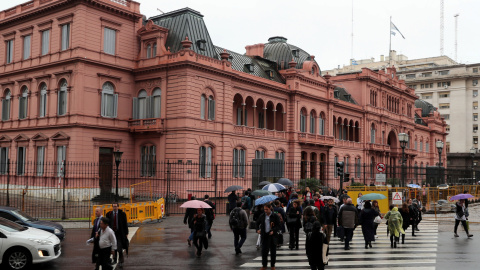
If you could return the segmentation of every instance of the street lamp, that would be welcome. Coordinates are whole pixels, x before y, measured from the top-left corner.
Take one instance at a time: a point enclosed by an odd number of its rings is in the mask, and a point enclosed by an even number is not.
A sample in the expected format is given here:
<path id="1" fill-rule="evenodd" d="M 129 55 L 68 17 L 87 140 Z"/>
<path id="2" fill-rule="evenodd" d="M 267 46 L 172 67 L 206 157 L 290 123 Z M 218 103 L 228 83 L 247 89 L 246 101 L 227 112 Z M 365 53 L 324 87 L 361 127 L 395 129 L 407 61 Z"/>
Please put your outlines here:
<path id="1" fill-rule="evenodd" d="M 441 164 L 442 166 L 441 159 L 441 155 L 444 145 L 443 141 L 439 140 L 437 141 L 436 142 L 436 147 L 438 151 L 439 158 L 438 167 L 439 183 L 442 184 L 443 184 L 441 180 L 440 179 L 442 175 L 441 174 Z"/>
<path id="2" fill-rule="evenodd" d="M 118 202 L 119 195 L 118 192 L 118 182 L 119 170 L 119 166 L 121 162 L 121 158 L 123 154 L 123 152 L 120 152 L 117 148 L 117 151 L 114 151 L 114 155 L 116 167 L 116 194 L 115 201 Z"/>
<path id="3" fill-rule="evenodd" d="M 471 175 L 473 182 L 476 182 L 474 176 L 474 158 L 477 152 L 477 149 L 473 147 L 470 149 L 471 161 Z"/>
<path id="4" fill-rule="evenodd" d="M 402 181 L 402 187 L 405 187 L 405 147 L 407 146 L 409 139 L 409 137 L 407 133 L 399 133 L 398 138 L 399 136 L 400 145 L 402 149 L 402 177 L 401 175 Z"/>

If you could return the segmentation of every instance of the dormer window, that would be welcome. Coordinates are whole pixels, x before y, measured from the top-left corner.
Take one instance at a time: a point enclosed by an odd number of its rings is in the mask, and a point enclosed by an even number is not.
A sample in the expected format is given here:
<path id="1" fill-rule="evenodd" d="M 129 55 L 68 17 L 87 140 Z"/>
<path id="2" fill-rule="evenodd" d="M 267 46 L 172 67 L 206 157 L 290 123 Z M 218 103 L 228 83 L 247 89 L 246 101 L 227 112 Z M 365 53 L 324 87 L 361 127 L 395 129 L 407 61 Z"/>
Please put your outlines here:
<path id="1" fill-rule="evenodd" d="M 254 72 L 254 64 L 245 64 L 245 66 L 249 73 L 250 71 L 251 73 Z"/>
<path id="2" fill-rule="evenodd" d="M 205 51 L 206 49 L 206 41 L 204 40 L 197 40 L 197 46 L 199 50 Z"/>
<path id="3" fill-rule="evenodd" d="M 267 77 L 268 76 L 271 80 L 274 76 L 274 74 L 272 70 L 266 70 Z"/>
<path id="4" fill-rule="evenodd" d="M 294 49 L 293 51 L 292 49 L 292 55 L 295 57 L 299 57 L 299 50 L 298 49 Z"/>

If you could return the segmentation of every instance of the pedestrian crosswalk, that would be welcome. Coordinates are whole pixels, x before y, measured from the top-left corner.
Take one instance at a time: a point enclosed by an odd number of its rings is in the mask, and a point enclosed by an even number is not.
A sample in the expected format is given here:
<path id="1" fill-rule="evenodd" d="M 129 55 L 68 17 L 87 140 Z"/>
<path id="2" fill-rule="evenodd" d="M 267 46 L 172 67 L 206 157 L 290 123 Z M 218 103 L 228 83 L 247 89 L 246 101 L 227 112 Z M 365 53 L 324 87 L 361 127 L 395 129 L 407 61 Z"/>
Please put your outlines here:
<path id="1" fill-rule="evenodd" d="M 438 229 L 438 223 L 435 221 L 429 221 L 423 220 L 419 225 L 419 231 L 416 232 L 416 237 L 411 236 L 411 227 L 408 228 L 406 232 L 405 244 L 400 244 L 395 248 L 390 248 L 390 240 L 387 236 L 387 228 L 384 223 L 380 224 L 377 230 L 378 239 L 372 242 L 373 248 L 365 249 L 361 226 L 356 229 L 350 246 L 351 250 L 344 250 L 344 243 L 340 241 L 332 235 L 329 252 L 329 262 L 325 269 L 339 269 L 347 268 L 350 270 L 387 270 L 385 269 L 394 270 L 410 269 L 421 270 L 431 270 L 435 269 L 437 253 Z M 300 238 L 300 250 L 289 250 L 287 242 L 282 249 L 277 250 L 276 269 L 310 269 L 304 248 L 305 244 L 305 235 L 301 233 Z M 261 268 L 261 255 L 258 251 L 258 256 L 254 258 L 252 262 L 247 262 L 240 266 L 242 270 Z M 285 239 L 288 239 L 288 235 L 285 235 Z"/>

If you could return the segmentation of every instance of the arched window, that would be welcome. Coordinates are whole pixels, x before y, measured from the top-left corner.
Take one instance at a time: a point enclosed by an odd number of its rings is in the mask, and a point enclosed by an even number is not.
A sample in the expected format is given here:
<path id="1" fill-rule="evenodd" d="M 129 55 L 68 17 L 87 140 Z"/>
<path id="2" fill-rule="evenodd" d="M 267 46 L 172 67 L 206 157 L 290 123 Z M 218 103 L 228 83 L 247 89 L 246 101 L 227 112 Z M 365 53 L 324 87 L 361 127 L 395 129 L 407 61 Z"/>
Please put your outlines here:
<path id="1" fill-rule="evenodd" d="M 40 90 L 39 107 L 39 117 L 45 117 L 47 113 L 47 85 L 44 83 L 43 82 L 40 86 Z"/>
<path id="2" fill-rule="evenodd" d="M 206 111 L 206 97 L 205 95 L 201 95 L 201 102 L 200 106 L 201 112 L 201 119 L 205 119 Z"/>
<path id="3" fill-rule="evenodd" d="M 255 151 L 255 159 L 264 159 L 265 157 L 265 150 L 263 149 L 259 149 Z"/>
<path id="4" fill-rule="evenodd" d="M 141 146 L 141 176 L 155 176 L 156 170 L 156 146 L 154 145 L 143 145 L 145 146 Z"/>
<path id="5" fill-rule="evenodd" d="M 275 159 L 278 159 L 285 160 L 285 153 L 282 151 L 276 151 L 275 154 Z"/>
<path id="6" fill-rule="evenodd" d="M 306 132 L 306 117 L 305 112 L 306 111 L 302 110 L 300 112 L 300 132 Z"/>
<path id="7" fill-rule="evenodd" d="M 212 147 L 208 146 L 201 146 L 199 150 L 199 176 L 203 178 L 210 178 L 211 176 L 212 153 Z"/>
<path id="8" fill-rule="evenodd" d="M 310 114 L 310 133 L 315 134 L 315 115 L 313 111 Z"/>
<path id="9" fill-rule="evenodd" d="M 245 177 L 245 159 L 246 155 L 245 154 L 245 150 L 242 148 L 236 148 L 234 149 L 233 150 L 233 177 Z"/>
<path id="10" fill-rule="evenodd" d="M 152 53 L 152 57 L 156 57 L 157 49 L 157 43 L 155 43 L 153 44 Z"/>
<path id="11" fill-rule="evenodd" d="M 114 94 L 114 86 L 109 82 L 103 83 L 102 90 L 101 113 L 101 116 L 106 117 L 114 118 L 117 117 L 118 94 Z"/>
<path id="12" fill-rule="evenodd" d="M 374 124 L 372 124 L 371 127 L 371 143 L 375 143 L 375 132 L 376 132 Z"/>
<path id="13" fill-rule="evenodd" d="M 21 90 L 21 95 L 19 98 L 19 119 L 23 119 L 27 118 L 28 108 L 28 88 L 25 86 L 23 86 Z"/>
<path id="14" fill-rule="evenodd" d="M 146 91 L 142 89 L 139 93 L 138 96 L 133 98 L 133 119 L 143 119 L 147 118 L 147 100 L 148 96 Z"/>
<path id="15" fill-rule="evenodd" d="M 149 43 L 147 46 L 147 58 L 151 58 L 151 46 Z"/>
<path id="16" fill-rule="evenodd" d="M 10 119 L 10 115 L 11 99 L 11 93 L 9 89 L 6 89 L 5 92 L 2 102 L 2 121 L 6 121 Z"/>
<path id="17" fill-rule="evenodd" d="M 215 101 L 213 97 L 214 96 L 209 96 L 208 99 L 208 120 L 215 120 Z"/>
<path id="18" fill-rule="evenodd" d="M 319 135 L 325 135 L 325 119 L 323 114 L 320 114 L 319 119 Z"/>
<path id="19" fill-rule="evenodd" d="M 64 78 L 60 83 L 60 88 L 58 94 L 58 103 L 57 114 L 61 116 L 61 115 L 65 115 L 67 112 L 67 98 L 68 92 L 67 94 L 68 85 L 66 80 Z"/>
<path id="20" fill-rule="evenodd" d="M 160 118 L 161 116 L 161 89 L 159 88 L 155 88 L 152 94 L 153 106 L 153 118 Z"/>

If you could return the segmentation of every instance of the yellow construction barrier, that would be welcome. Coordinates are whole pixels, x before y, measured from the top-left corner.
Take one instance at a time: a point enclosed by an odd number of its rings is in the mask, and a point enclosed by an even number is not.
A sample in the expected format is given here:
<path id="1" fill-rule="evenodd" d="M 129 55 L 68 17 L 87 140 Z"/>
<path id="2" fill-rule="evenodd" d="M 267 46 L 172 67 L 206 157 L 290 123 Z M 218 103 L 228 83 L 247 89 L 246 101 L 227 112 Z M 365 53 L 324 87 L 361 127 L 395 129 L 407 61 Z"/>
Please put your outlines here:
<path id="1" fill-rule="evenodd" d="M 159 200 L 155 201 L 136 203 L 129 203 L 119 204 L 119 208 L 126 213 L 127 219 L 127 223 L 137 223 L 146 221 L 157 220 L 162 219 L 165 215 L 165 202 L 164 198 L 160 198 Z M 95 209 L 99 206 L 102 210 L 103 216 L 106 216 L 107 213 L 113 210 L 112 205 L 110 204 L 103 205 L 94 205 L 92 209 L 92 225 L 95 218 Z"/>
<path id="2" fill-rule="evenodd" d="M 357 190 L 348 190 L 348 194 L 352 199 L 352 203 L 357 206 L 357 202 L 358 194 L 361 193 L 364 195 L 371 193 L 375 193 L 385 195 L 386 199 L 381 200 L 377 200 L 379 205 L 380 211 L 382 213 L 386 213 L 390 210 L 389 209 L 388 191 L 386 190 L 371 191 L 365 190 L 361 191 Z"/>

